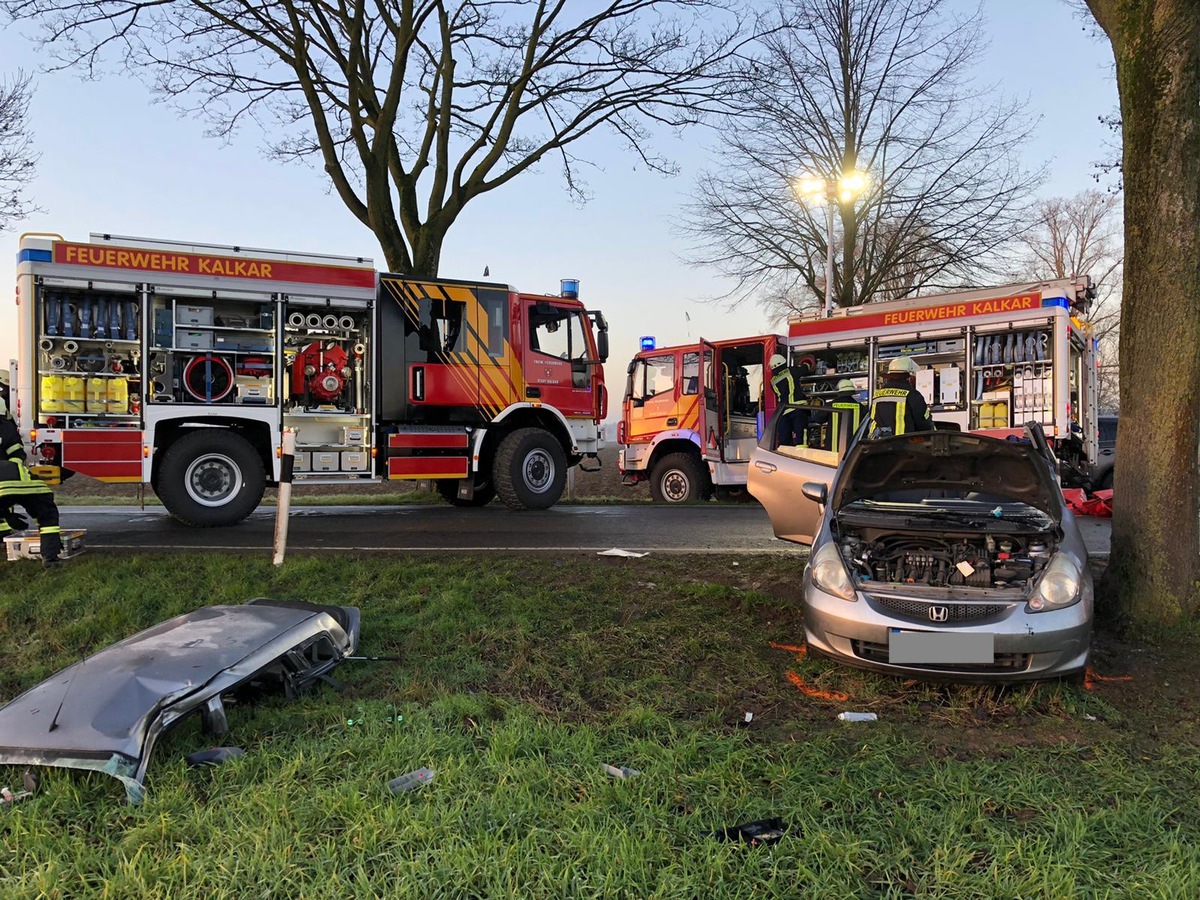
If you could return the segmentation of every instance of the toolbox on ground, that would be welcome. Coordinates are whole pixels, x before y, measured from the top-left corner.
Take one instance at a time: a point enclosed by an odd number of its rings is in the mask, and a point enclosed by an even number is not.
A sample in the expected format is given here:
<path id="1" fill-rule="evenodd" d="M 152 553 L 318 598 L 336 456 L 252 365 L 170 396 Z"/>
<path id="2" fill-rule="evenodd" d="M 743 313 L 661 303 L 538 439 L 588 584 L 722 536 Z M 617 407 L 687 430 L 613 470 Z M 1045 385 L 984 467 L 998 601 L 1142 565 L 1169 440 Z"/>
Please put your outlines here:
<path id="1" fill-rule="evenodd" d="M 41 559 L 41 539 L 37 531 L 26 531 L 4 538 L 7 560 L 14 561 L 21 559 Z M 84 539 L 87 529 L 61 529 L 62 549 L 59 559 L 70 559 L 84 552 Z"/>

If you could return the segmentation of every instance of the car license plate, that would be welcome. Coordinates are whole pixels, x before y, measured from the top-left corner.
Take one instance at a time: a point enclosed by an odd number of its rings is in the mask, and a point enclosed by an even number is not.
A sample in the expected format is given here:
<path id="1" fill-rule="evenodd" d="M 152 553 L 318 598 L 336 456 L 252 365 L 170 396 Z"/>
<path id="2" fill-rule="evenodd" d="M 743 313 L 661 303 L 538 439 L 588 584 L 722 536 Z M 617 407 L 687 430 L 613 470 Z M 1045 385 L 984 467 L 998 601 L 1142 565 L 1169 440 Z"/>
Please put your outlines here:
<path id="1" fill-rule="evenodd" d="M 906 631 L 899 629 L 891 629 L 889 644 L 889 662 L 893 664 L 919 665 L 924 664 L 990 664 L 994 662 L 994 635 L 990 633 L 969 633 Z"/>

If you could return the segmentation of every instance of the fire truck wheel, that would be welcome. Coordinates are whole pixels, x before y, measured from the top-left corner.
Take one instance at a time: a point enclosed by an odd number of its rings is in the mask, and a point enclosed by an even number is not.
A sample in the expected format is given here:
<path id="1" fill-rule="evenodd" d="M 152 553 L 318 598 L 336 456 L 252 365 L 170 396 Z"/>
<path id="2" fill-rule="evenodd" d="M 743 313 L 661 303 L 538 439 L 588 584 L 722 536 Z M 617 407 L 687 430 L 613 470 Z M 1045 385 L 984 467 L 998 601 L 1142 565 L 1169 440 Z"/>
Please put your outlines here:
<path id="1" fill-rule="evenodd" d="M 235 524 L 248 516 L 260 503 L 265 487 L 265 470 L 258 453 L 244 438 L 227 430 L 205 428 L 186 434 L 168 448 L 159 469 L 156 493 L 173 517 L 193 527 L 215 527 Z"/>
<path id="2" fill-rule="evenodd" d="M 650 489 L 652 498 L 655 502 L 682 503 L 707 499 L 709 486 L 707 473 L 698 459 L 687 453 L 672 453 L 664 456 L 655 463 L 650 478 Z"/>
<path id="3" fill-rule="evenodd" d="M 436 489 L 441 498 L 452 505 L 460 507 L 480 507 L 489 503 L 496 495 L 496 489 L 490 480 L 480 478 L 476 481 L 473 497 L 468 500 L 460 499 L 457 495 L 458 481 L 453 479 L 439 480 L 435 482 Z"/>
<path id="4" fill-rule="evenodd" d="M 511 509 L 548 509 L 560 499 L 565 485 L 567 469 L 566 457 L 561 445 L 553 435 L 541 428 L 521 428 L 506 436 L 500 443 L 496 454 L 493 471 L 496 490 L 502 501 Z"/>

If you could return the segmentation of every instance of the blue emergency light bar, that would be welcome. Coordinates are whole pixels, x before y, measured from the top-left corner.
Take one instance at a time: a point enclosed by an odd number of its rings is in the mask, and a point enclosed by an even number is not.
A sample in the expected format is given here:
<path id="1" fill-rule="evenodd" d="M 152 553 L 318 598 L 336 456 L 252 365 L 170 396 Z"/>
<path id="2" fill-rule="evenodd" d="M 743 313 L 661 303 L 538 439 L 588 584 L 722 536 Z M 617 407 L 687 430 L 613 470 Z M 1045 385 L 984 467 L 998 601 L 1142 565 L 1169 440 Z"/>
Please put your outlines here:
<path id="1" fill-rule="evenodd" d="M 563 279 L 560 281 L 561 289 L 561 297 L 569 299 L 577 299 L 579 291 L 579 279 Z"/>
<path id="2" fill-rule="evenodd" d="M 642 336 L 639 341 L 641 351 L 651 351 L 656 349 L 656 339 L 652 336 Z"/>

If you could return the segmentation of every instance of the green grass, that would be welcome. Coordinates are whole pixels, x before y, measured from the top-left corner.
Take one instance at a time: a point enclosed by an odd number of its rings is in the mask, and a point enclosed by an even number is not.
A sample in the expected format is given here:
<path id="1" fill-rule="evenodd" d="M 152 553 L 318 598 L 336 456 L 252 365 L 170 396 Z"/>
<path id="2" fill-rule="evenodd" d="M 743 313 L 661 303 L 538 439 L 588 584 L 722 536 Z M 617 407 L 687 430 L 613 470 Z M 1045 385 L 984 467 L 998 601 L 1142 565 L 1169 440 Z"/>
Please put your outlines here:
<path id="1" fill-rule="evenodd" d="M 123 557 L 93 554 L 54 574 L 21 562 L 0 568 L 0 698 L 9 698 L 90 651 L 197 605 L 266 596 L 359 605 L 363 612 L 363 652 L 403 655 L 401 663 L 346 663 L 336 673 L 348 689 L 229 708 L 231 732 L 219 742 L 244 746 L 248 757 L 215 769 L 189 772 L 181 757 L 210 743 L 190 721 L 165 737 L 154 752 L 145 804 L 130 808 L 112 779 L 49 769 L 37 797 L 0 812 L 0 897 L 27 897 L 869 897 L 1196 896 L 1200 891 L 1200 761 L 1194 704 L 1166 702 L 1150 684 L 1106 684 L 1091 692 L 1059 683 L 1015 689 L 931 686 L 860 673 L 772 648 L 768 642 L 800 643 L 796 563 L 783 557 L 744 557 L 735 569 L 719 557 L 590 558 L 302 558 L 276 570 L 260 557 L 194 555 Z M 716 842 L 706 831 L 776 814 L 788 823 L 788 835 L 776 846 L 750 848 Z M 1197 646 L 1137 648 L 1158 680 L 1194 684 Z M 433 785 L 393 798 L 385 782 L 423 764 L 437 771 Z M 791 670 L 813 687 L 850 694 L 843 703 L 804 696 L 785 679 Z M 877 710 L 879 723 L 851 726 L 834 719 L 845 708 Z M 601 763 L 633 766 L 644 774 L 622 782 L 600 773 Z M 21 772 L 0 767 L 0 784 L 19 784 Z M 1119 659 L 1110 646 L 1103 660 L 1114 673 Z M 393 706 L 404 715 L 399 725 L 385 721 Z M 747 710 L 756 714 L 749 728 L 737 727 Z"/>

